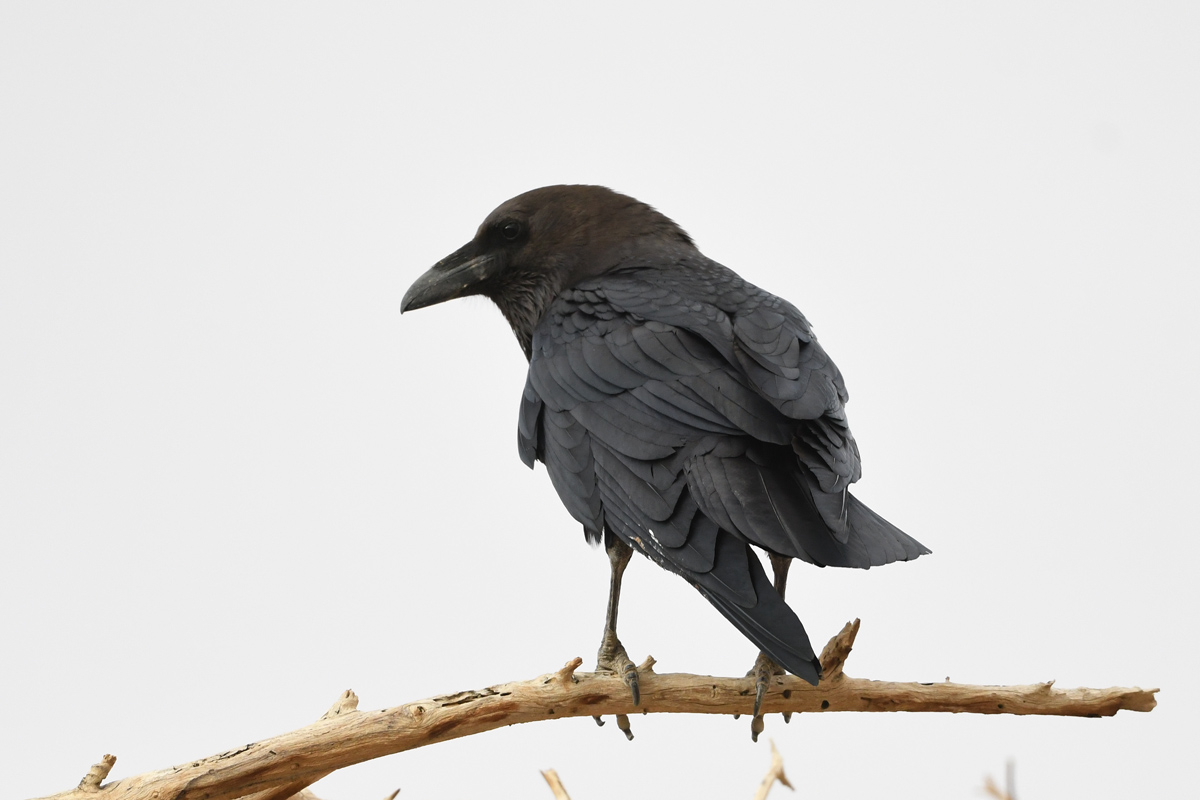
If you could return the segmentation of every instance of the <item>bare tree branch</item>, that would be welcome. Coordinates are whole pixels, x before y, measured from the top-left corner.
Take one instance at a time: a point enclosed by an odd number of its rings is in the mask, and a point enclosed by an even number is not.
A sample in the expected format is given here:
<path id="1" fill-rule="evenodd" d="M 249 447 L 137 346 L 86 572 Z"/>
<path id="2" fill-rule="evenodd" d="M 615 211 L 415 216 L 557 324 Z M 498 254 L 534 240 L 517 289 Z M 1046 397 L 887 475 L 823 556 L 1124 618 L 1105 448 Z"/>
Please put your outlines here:
<path id="1" fill-rule="evenodd" d="M 556 800 L 571 800 L 557 773 L 553 768 L 540 772 L 550 787 Z"/>
<path id="2" fill-rule="evenodd" d="M 99 762 L 93 764 L 77 786 L 77 791 L 83 793 L 98 792 L 101 784 L 115 764 L 117 758 L 110 754 L 105 754 Z"/>
<path id="3" fill-rule="evenodd" d="M 984 793 L 996 800 L 1016 800 L 1015 791 L 1015 763 L 1010 759 L 1006 764 L 1005 788 L 1001 789 L 990 775 L 985 778 Z"/>
<path id="4" fill-rule="evenodd" d="M 788 780 L 784 772 L 782 759 L 772 740 L 770 744 L 771 750 L 771 765 L 754 796 L 754 800 L 765 800 L 776 781 L 794 791 L 794 787 Z"/>
<path id="5" fill-rule="evenodd" d="M 754 679 L 654 673 L 652 662 L 642 666 L 640 706 L 634 707 L 626 684 L 611 674 L 579 673 L 574 659 L 562 669 L 534 679 L 461 692 L 374 711 L 357 711 L 357 698 L 347 692 L 323 718 L 304 728 L 182 765 L 98 785 L 108 771 L 96 769 L 76 788 L 53 796 L 54 800 L 227 800 L 252 796 L 257 800 L 281 800 L 335 770 L 375 758 L 515 724 L 568 717 L 668 713 L 747 714 L 753 710 Z M 1052 715 L 1093 717 L 1110 716 L 1121 710 L 1149 711 L 1155 707 L 1155 688 L 1055 689 L 1051 682 L 1024 686 L 973 686 L 947 682 L 930 684 L 875 681 L 850 677 L 839 671 L 857 632 L 857 622 L 847 625 L 825 649 L 828 679 L 815 688 L 793 676 L 774 677 L 762 709 L 764 713 L 798 712 L 889 711 Z"/>

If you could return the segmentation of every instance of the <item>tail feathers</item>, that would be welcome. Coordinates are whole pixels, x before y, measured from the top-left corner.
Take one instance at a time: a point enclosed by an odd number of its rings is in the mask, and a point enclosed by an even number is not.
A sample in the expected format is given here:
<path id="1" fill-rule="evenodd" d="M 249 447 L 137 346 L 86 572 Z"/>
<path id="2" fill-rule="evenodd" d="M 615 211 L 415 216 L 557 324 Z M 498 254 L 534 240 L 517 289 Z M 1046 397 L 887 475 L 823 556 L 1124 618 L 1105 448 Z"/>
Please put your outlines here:
<path id="1" fill-rule="evenodd" d="M 844 488 L 829 492 L 823 491 L 816 476 L 802 464 L 781 463 L 776 454 L 762 449 L 729 456 L 707 453 L 695 456 L 689 463 L 689 491 L 702 513 L 726 530 L 733 531 L 743 539 L 768 550 L 822 566 L 865 568 L 914 558 L 931 551 L 871 510 Z"/>
<path id="2" fill-rule="evenodd" d="M 880 565 L 897 561 L 909 561 L 933 551 L 877 514 L 871 509 L 851 495 L 848 499 L 847 510 L 849 524 L 852 538 L 857 537 L 866 545 L 875 544 L 877 552 L 882 553 L 883 559 L 871 565 Z"/>
<path id="3" fill-rule="evenodd" d="M 749 639 L 783 668 L 815 686 L 820 679 L 821 666 L 801 621 L 774 589 L 757 557 L 750 553 L 747 561 L 756 602 L 749 605 L 731 598 L 723 585 L 714 580 L 712 573 L 692 574 L 693 585 L 736 627 Z"/>
<path id="4" fill-rule="evenodd" d="M 868 568 L 898 561 L 909 561 L 932 551 L 876 513 L 845 489 L 834 492 L 823 492 L 809 474 L 803 473 L 798 478 L 797 483 L 802 492 L 801 496 L 809 500 L 823 523 L 824 530 L 802 530 L 800 558 L 825 566 Z"/>

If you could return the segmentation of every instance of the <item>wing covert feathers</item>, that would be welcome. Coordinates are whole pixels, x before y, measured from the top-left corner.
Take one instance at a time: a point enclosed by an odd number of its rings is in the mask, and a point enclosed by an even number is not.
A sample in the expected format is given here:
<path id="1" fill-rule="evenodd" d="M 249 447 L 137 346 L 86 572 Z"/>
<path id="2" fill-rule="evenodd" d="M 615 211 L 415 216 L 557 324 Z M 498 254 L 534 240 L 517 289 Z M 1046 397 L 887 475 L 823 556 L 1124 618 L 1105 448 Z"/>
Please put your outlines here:
<path id="1" fill-rule="evenodd" d="M 518 446 L 526 465 L 542 459 L 564 504 L 594 542 L 606 528 L 665 568 L 687 578 L 734 626 L 789 671 L 815 683 L 820 667 L 801 622 L 773 588 L 750 544 L 819 565 L 865 568 L 918 557 L 929 550 L 859 502 L 847 489 L 861 474 L 859 451 L 843 414 L 847 395 L 841 374 L 818 343 L 804 317 L 792 305 L 749 284 L 714 262 L 695 257 L 672 268 L 632 269 L 590 280 L 559 294 L 534 332 L 530 368 L 519 415 Z"/>

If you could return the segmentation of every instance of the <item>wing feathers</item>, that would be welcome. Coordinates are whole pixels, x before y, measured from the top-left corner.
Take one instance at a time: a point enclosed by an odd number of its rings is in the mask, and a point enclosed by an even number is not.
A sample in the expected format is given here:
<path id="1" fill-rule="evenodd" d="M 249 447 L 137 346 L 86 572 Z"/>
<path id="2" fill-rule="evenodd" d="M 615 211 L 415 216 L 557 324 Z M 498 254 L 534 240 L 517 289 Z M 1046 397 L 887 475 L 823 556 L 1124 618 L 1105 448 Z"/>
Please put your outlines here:
<path id="1" fill-rule="evenodd" d="M 666 568 L 684 576 L 735 626 L 788 670 L 815 682 L 820 668 L 801 623 L 774 590 L 750 544 L 821 565 L 865 567 L 914 558 L 929 551 L 851 496 L 846 488 L 861 475 L 858 449 L 842 411 L 847 395 L 840 373 L 814 338 L 806 320 L 792 306 L 748 284 L 713 262 L 699 261 L 677 270 L 656 270 L 653 279 L 636 270 L 607 275 L 562 292 L 534 332 L 530 369 L 518 420 L 518 444 L 523 461 L 543 460 L 562 501 L 594 541 L 604 527 Z"/>

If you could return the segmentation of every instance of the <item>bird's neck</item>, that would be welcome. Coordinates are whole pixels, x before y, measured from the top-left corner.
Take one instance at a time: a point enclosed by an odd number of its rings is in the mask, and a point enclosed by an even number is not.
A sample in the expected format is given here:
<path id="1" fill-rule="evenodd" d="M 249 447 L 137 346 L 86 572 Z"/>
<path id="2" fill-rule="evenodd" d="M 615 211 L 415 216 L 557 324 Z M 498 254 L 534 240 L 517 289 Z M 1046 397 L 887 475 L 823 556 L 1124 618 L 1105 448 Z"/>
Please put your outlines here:
<path id="1" fill-rule="evenodd" d="M 532 356 L 532 337 L 534 329 L 559 291 L 559 287 L 549 275 L 534 273 L 519 273 L 506 277 L 503 287 L 487 294 L 499 308 L 509 323 L 528 361 Z"/>

